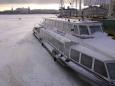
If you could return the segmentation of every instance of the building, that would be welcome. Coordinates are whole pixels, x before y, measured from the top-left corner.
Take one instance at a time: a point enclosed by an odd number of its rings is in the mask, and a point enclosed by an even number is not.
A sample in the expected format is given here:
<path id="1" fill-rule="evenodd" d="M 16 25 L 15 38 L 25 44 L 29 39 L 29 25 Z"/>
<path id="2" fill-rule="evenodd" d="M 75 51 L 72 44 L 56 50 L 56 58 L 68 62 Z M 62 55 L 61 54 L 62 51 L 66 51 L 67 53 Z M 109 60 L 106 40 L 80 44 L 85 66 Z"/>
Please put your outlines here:
<path id="1" fill-rule="evenodd" d="M 112 14 L 115 15 L 115 0 L 112 0 Z"/>
<path id="2" fill-rule="evenodd" d="M 18 8 L 14 11 L 17 13 L 23 14 L 27 14 L 30 13 L 30 8 L 29 7 L 27 8 Z"/>
<path id="3" fill-rule="evenodd" d="M 63 8 L 59 9 L 59 17 L 76 17 L 78 13 L 78 10 L 73 8 L 69 8 L 69 6 L 67 9 Z"/>
<path id="4" fill-rule="evenodd" d="M 109 13 L 109 9 L 110 9 L 111 15 L 115 15 L 115 0 L 112 0 L 111 3 L 111 4 L 107 5 L 103 5 L 105 4 L 101 5 L 101 6 L 106 9 L 107 9 Z M 108 5 L 112 5 L 110 6 Z M 111 9 L 109 8 L 111 7 Z"/>
<path id="5" fill-rule="evenodd" d="M 95 6 L 90 6 L 87 8 L 83 9 L 83 13 L 84 17 L 93 18 L 105 18 L 107 15 L 107 11 L 108 13 L 107 9 L 101 7 Z"/>
<path id="6" fill-rule="evenodd" d="M 115 15 L 115 0 L 84 0 L 84 5 L 87 6 L 95 6 L 100 5 L 100 7 L 106 9 L 108 12 L 107 11 L 108 15 L 108 16 Z"/>

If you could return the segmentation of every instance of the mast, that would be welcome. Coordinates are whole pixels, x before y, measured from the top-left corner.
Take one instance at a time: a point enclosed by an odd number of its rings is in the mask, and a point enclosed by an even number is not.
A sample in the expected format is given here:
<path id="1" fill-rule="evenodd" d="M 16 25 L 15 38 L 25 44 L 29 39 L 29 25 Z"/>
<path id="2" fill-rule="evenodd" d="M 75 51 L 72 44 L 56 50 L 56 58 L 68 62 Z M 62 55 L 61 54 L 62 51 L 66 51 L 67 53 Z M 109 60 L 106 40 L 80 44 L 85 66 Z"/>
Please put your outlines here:
<path id="1" fill-rule="evenodd" d="M 108 17 L 111 17 L 112 13 L 112 0 L 110 0 L 108 12 Z"/>
<path id="2" fill-rule="evenodd" d="M 79 11 L 81 11 L 81 6 L 82 2 L 83 1 L 79 0 Z"/>
<path id="3" fill-rule="evenodd" d="M 82 12 L 81 13 L 82 10 L 81 5 L 82 7 L 81 3 L 82 5 L 82 0 L 79 0 L 79 15 L 81 18 Z"/>
<path id="4" fill-rule="evenodd" d="M 60 8 L 63 8 L 64 6 L 64 1 L 62 0 L 60 0 Z"/>
<path id="5" fill-rule="evenodd" d="M 76 3 L 76 18 L 77 16 L 77 7 L 78 5 L 77 0 L 76 0 L 75 5 Z"/>
<path id="6" fill-rule="evenodd" d="M 60 17 L 63 17 L 63 13 L 64 5 L 64 1 L 62 0 L 60 0 Z"/>

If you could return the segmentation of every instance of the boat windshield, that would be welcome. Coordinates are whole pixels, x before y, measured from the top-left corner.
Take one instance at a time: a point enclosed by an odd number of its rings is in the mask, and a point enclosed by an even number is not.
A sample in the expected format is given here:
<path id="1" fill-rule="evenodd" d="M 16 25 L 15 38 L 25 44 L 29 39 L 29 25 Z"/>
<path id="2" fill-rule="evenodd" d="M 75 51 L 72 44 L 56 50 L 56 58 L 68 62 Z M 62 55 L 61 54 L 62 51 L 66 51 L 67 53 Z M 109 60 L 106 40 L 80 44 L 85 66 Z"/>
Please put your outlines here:
<path id="1" fill-rule="evenodd" d="M 96 33 L 97 32 L 102 32 L 101 28 L 102 27 L 98 25 L 96 26 L 89 26 L 91 33 L 92 34 Z"/>
<path id="2" fill-rule="evenodd" d="M 89 35 L 88 27 L 84 25 L 80 25 L 79 27 L 80 31 L 80 35 Z"/>
<path id="3" fill-rule="evenodd" d="M 115 81 L 115 63 L 107 63 L 107 68 L 109 73 L 110 79 L 114 79 Z"/>

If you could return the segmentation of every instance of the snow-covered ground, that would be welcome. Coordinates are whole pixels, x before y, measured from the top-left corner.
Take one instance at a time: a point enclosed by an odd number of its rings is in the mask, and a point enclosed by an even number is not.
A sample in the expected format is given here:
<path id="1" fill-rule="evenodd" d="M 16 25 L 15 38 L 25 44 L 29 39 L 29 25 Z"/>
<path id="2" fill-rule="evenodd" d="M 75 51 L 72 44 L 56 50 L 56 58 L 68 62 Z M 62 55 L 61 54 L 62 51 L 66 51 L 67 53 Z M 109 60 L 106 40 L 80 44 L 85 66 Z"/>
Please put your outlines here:
<path id="1" fill-rule="evenodd" d="M 59 64 L 54 62 L 52 58 L 49 54 L 40 44 L 37 39 L 33 36 L 32 31 L 33 28 L 36 23 L 40 23 L 42 17 L 48 17 L 53 15 L 0 15 L 0 86 L 87 86 L 85 85 L 89 86 L 77 76 L 77 74 L 72 71 L 72 70 L 64 68 L 60 65 Z"/>

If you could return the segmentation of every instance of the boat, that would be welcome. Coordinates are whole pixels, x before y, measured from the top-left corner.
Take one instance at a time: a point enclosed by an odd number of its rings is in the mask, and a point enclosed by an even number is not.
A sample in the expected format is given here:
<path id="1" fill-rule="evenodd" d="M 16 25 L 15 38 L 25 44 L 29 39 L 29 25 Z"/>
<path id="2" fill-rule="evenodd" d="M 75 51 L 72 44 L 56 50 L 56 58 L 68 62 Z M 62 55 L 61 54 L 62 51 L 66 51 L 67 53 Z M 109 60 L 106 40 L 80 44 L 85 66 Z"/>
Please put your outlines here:
<path id="1" fill-rule="evenodd" d="M 34 27 L 33 32 L 33 33 L 35 36 L 40 42 L 48 51 L 52 56 L 54 59 L 54 61 L 58 61 L 59 62 L 63 65 L 71 68 L 74 70 L 87 81 L 91 84 L 95 85 L 96 86 L 115 86 L 115 44 L 115 40 L 112 39 L 107 33 L 103 32 L 103 28 L 101 23 L 96 21 L 84 20 L 80 20 L 65 18 L 45 18 L 43 22 L 38 26 Z"/>

